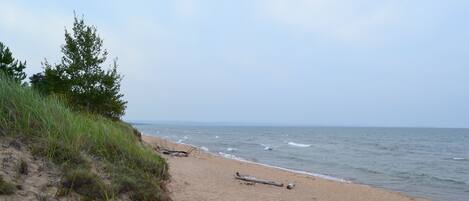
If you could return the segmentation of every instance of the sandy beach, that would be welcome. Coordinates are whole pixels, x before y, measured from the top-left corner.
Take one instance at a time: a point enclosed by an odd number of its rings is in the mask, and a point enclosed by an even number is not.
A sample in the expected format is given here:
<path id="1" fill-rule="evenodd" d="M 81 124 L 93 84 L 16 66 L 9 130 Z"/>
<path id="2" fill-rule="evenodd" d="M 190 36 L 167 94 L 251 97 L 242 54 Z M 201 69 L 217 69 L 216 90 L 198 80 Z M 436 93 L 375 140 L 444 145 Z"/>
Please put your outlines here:
<path id="1" fill-rule="evenodd" d="M 325 179 L 256 164 L 229 159 L 202 151 L 197 149 L 191 152 L 190 157 L 176 157 L 164 156 L 169 164 L 171 177 L 168 187 L 170 194 L 175 201 L 253 201 L 258 200 L 281 201 L 399 201 L 424 201 L 425 199 L 408 197 L 399 193 L 389 191 L 364 185 L 327 180 Z M 233 178 L 236 172 L 253 176 L 257 178 L 272 180 L 286 184 L 294 182 L 295 186 L 291 191 L 284 187 L 279 187 L 261 184 L 249 185 L 244 182 Z M 151 146 L 155 147 L 158 146 L 176 150 L 189 150 L 191 146 L 174 143 L 167 140 L 151 136 L 143 136 L 143 140 Z"/>

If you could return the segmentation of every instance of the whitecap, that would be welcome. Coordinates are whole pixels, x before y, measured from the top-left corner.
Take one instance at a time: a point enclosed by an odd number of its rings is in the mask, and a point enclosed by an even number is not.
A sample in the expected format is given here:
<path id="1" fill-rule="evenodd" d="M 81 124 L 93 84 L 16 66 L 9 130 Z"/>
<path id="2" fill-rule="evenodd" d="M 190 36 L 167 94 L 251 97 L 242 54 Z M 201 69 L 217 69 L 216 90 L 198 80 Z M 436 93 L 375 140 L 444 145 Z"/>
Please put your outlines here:
<path id="1" fill-rule="evenodd" d="M 455 160 L 465 160 L 465 158 L 457 157 L 455 157 L 451 159 Z"/>
<path id="2" fill-rule="evenodd" d="M 209 149 L 207 147 L 201 146 L 200 149 L 206 152 L 209 152 Z"/>
<path id="3" fill-rule="evenodd" d="M 220 136 L 215 136 L 216 139 L 220 138 L 218 137 Z"/>
<path id="4" fill-rule="evenodd" d="M 223 152 L 218 152 L 219 154 L 220 155 L 226 158 L 231 159 L 242 161 L 246 161 L 246 160 L 240 157 L 238 157 L 232 154 L 228 154 Z"/>
<path id="5" fill-rule="evenodd" d="M 331 176 L 327 175 L 314 173 L 305 171 L 296 170 L 285 168 L 280 167 L 266 164 L 250 161 L 244 159 L 240 157 L 236 156 L 232 154 L 222 153 L 224 152 L 218 152 L 219 155 L 226 158 L 240 161 L 253 164 L 261 165 L 261 166 L 273 168 L 285 171 L 301 174 L 322 178 L 328 180 L 340 182 L 345 183 L 350 183 L 352 182 L 344 179 Z"/>
<path id="6" fill-rule="evenodd" d="M 227 151 L 232 152 L 236 151 L 238 149 L 234 148 L 230 148 L 230 147 L 226 149 Z"/>
<path id="7" fill-rule="evenodd" d="M 273 148 L 271 146 L 263 144 L 260 145 L 264 147 L 264 150 L 269 151 L 273 150 Z"/>
<path id="8" fill-rule="evenodd" d="M 308 144 L 303 144 L 292 142 L 288 142 L 288 144 L 292 146 L 303 147 L 309 147 L 312 145 Z"/>

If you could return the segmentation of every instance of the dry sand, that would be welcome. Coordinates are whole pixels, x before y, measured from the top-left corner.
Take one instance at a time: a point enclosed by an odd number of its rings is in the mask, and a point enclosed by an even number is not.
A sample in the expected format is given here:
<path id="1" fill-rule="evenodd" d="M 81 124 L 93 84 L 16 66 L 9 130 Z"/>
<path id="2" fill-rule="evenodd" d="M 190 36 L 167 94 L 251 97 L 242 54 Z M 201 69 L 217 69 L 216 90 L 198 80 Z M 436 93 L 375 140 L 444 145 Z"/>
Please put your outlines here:
<path id="1" fill-rule="evenodd" d="M 269 201 L 411 201 L 423 201 L 426 199 L 413 198 L 397 193 L 384 190 L 363 185 L 333 181 L 307 175 L 287 171 L 255 164 L 228 159 L 199 150 L 192 151 L 189 157 L 174 157 L 164 156 L 168 161 L 170 168 L 171 182 L 167 185 L 172 197 L 176 201 L 256 201 L 260 200 Z M 234 175 L 237 171 L 243 174 L 247 174 L 259 178 L 277 181 L 285 184 L 292 183 L 296 185 L 294 189 L 289 190 L 284 187 L 278 187 L 260 184 L 248 185 L 244 182 L 234 179 Z M 143 140 L 152 146 L 158 146 L 176 150 L 189 150 L 191 146 L 178 144 L 159 138 L 148 136 L 143 136 Z"/>

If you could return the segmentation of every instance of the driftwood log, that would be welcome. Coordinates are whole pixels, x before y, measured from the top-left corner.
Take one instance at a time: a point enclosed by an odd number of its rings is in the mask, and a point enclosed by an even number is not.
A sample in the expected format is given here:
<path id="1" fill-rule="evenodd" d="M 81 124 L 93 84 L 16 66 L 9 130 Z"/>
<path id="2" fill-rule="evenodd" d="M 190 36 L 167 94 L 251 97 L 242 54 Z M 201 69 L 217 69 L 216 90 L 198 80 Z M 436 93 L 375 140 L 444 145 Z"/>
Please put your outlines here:
<path id="1" fill-rule="evenodd" d="M 161 153 L 172 156 L 183 157 L 188 157 L 189 153 L 185 151 L 173 150 L 163 149 L 162 148 Z"/>
<path id="2" fill-rule="evenodd" d="M 256 178 L 252 176 L 239 174 L 239 172 L 236 172 L 235 177 L 236 179 L 244 181 L 258 183 L 262 184 L 271 185 L 279 187 L 283 187 L 284 186 L 283 183 L 280 183 L 273 181 L 261 179 Z"/>
<path id="3" fill-rule="evenodd" d="M 192 148 L 187 151 L 176 150 L 172 150 L 164 148 L 157 146 L 155 149 L 156 151 L 166 155 L 180 157 L 188 157 L 189 155 L 194 149 Z"/>

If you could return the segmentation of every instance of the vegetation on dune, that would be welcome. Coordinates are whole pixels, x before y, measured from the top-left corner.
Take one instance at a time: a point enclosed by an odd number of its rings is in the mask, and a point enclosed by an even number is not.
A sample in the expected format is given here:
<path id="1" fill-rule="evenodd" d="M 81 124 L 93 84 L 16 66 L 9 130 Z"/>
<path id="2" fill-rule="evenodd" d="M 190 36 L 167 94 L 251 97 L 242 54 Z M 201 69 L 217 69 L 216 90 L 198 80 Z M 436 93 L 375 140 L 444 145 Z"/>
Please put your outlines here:
<path id="1" fill-rule="evenodd" d="M 16 138 L 26 145 L 33 155 L 49 159 L 59 166 L 63 172 L 58 195 L 66 196 L 73 192 L 91 200 L 115 200 L 128 197 L 132 200 L 170 200 L 164 188 L 164 183 L 168 176 L 168 167 L 164 159 L 148 148 L 141 144 L 137 131 L 128 124 L 120 121 L 127 104 L 120 92 L 121 75 L 117 73 L 117 64 L 115 59 L 109 70 L 103 69 L 108 53 L 102 48 L 103 40 L 98 36 L 96 27 L 86 25 L 83 19 L 75 18 L 72 32 L 65 31 L 65 43 L 62 47 L 62 63 L 52 65 L 45 61 L 44 71 L 30 77 L 30 86 L 21 83 L 27 75 L 23 72 L 27 62 L 21 62 L 14 58 L 7 47 L 0 43 L 0 137 L 11 137 Z M 0 194 L 13 194 L 16 186 L 5 181 L 0 174 Z M 28 175 L 29 169 L 27 164 L 22 158 L 16 169 L 18 176 Z"/>
<path id="2" fill-rule="evenodd" d="M 0 174 L 0 195 L 8 195 L 13 194 L 15 190 L 15 186 L 14 185 L 10 183 L 5 181 L 1 176 Z"/>
<path id="3" fill-rule="evenodd" d="M 86 25 L 83 18 L 79 19 L 75 16 L 72 32 L 65 31 L 65 43 L 61 49 L 62 55 L 61 63 L 52 65 L 44 61 L 44 72 L 38 73 L 34 75 L 30 78 L 32 86 L 45 94 L 57 94 L 65 97 L 68 102 L 74 109 L 83 110 L 101 115 L 113 119 L 119 119 L 124 113 L 127 101 L 122 100 L 123 96 L 120 92 L 120 82 L 122 78 L 117 72 L 117 64 L 116 60 L 111 64 L 111 68 L 106 70 L 103 66 L 105 64 L 108 54 L 107 50 L 103 49 L 103 40 L 99 37 L 96 27 L 92 26 Z"/>
<path id="4" fill-rule="evenodd" d="M 5 46 L 1 41 L 0 44 L 0 72 L 5 74 L 13 79 L 17 82 L 22 82 L 26 77 L 26 73 L 22 72 L 26 67 L 26 61 L 23 62 L 19 61 L 13 57 L 12 53 L 9 48 Z"/>
<path id="5" fill-rule="evenodd" d="M 60 166 L 63 171 L 60 194 L 64 195 L 74 192 L 93 200 L 115 200 L 124 194 L 133 200 L 168 200 L 162 184 L 168 176 L 166 162 L 151 150 L 142 146 L 135 136 L 135 130 L 129 125 L 118 120 L 124 113 L 126 102 L 121 99 L 120 88 L 121 77 L 116 70 L 117 66 L 116 61 L 110 70 L 103 70 L 102 66 L 107 56 L 107 51 L 102 49 L 102 41 L 97 34 L 95 27 L 85 25 L 83 20 L 75 18 L 73 33 L 65 32 L 65 44 L 62 48 L 63 56 L 61 64 L 51 65 L 46 62 L 44 72 L 31 76 L 31 87 L 19 84 L 27 75 L 23 72 L 26 62 L 19 62 L 13 58 L 10 50 L 0 43 L 0 137 L 15 137 L 23 140 L 29 147 L 33 154 L 50 159 Z M 13 194 L 15 189 L 13 185 L 0 178 L 0 194 Z M 17 174 L 28 175 L 28 165 L 22 160 L 17 167 Z"/>
<path id="6" fill-rule="evenodd" d="M 23 139 L 30 146 L 32 153 L 38 156 L 46 157 L 62 167 L 64 172 L 63 184 L 64 192 L 72 191 L 92 199 L 111 200 L 124 193 L 128 194 L 132 200 L 165 200 L 169 199 L 163 189 L 163 182 L 168 176 L 166 162 L 150 149 L 141 145 L 133 133 L 133 129 L 128 124 L 92 114 L 72 111 L 56 97 L 52 96 L 44 97 L 31 88 L 21 86 L 10 79 L 0 78 L 0 137 L 11 136 Z M 104 182 L 102 176 L 97 176 L 93 166 L 103 170 L 109 182 Z"/>

